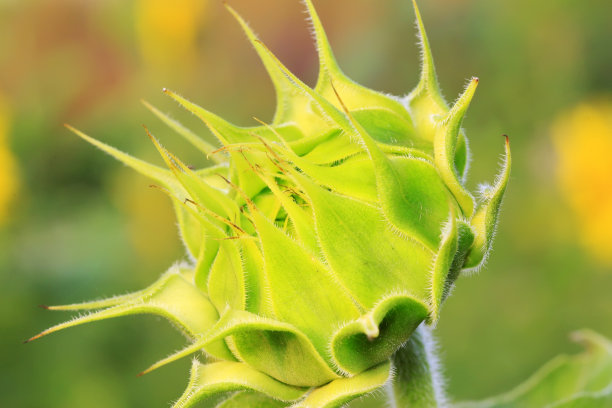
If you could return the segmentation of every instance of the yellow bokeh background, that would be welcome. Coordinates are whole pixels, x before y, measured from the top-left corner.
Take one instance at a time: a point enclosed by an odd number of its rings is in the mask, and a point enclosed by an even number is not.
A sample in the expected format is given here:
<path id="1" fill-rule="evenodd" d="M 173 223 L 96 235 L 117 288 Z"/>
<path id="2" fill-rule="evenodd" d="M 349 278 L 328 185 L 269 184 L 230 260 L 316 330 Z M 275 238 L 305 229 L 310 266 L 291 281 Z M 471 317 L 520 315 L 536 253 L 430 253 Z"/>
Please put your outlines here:
<path id="1" fill-rule="evenodd" d="M 9 101 L 0 93 L 0 226 L 9 221 L 11 207 L 15 202 L 18 189 L 18 174 L 16 161 L 10 148 L 10 136 L 11 114 Z"/>
<path id="2" fill-rule="evenodd" d="M 551 131 L 557 158 L 557 175 L 559 186 L 565 200 L 573 212 L 573 219 L 579 239 L 589 252 L 600 261 L 612 266 L 612 102 L 608 100 L 584 101 L 574 108 L 560 114 L 554 123 Z"/>
<path id="3" fill-rule="evenodd" d="M 198 41 L 207 17 L 206 8 L 208 1 L 204 0 L 177 0 L 173 1 L 155 0 L 136 0 L 134 4 L 135 27 L 139 50 L 142 56 L 146 68 L 150 70 L 167 72 L 176 70 L 182 73 L 182 68 L 193 69 L 198 58 Z"/>

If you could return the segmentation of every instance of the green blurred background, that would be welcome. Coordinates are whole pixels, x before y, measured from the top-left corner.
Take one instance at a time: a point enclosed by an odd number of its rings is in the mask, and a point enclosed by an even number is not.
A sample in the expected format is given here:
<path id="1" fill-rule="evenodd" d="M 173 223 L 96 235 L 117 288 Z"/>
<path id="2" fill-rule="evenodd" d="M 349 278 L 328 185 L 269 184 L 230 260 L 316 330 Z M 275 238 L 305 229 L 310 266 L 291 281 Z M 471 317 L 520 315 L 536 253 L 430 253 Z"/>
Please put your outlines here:
<path id="1" fill-rule="evenodd" d="M 148 187 L 149 182 L 70 134 L 62 125 L 65 121 L 114 146 L 161 164 L 140 125 L 147 124 L 166 146 L 190 163 L 202 166 L 206 161 L 144 109 L 138 100 L 145 98 L 212 141 L 209 131 L 160 92 L 166 86 L 238 124 L 253 125 L 252 116 L 270 120 L 274 105 L 272 85 L 236 23 L 217 0 L 0 0 L 0 365 L 0 406 L 21 408 L 114 407 L 164 407 L 181 393 L 187 381 L 188 358 L 139 379 L 134 375 L 185 342 L 166 322 L 150 317 L 130 317 L 72 329 L 26 345 L 21 341 L 70 316 L 37 308 L 38 304 L 59 304 L 123 293 L 144 287 L 184 254 L 168 199 Z M 451 102 L 472 74 L 481 77 L 479 90 L 464 124 L 471 142 L 473 160 L 469 186 L 492 180 L 499 166 L 503 133 L 509 134 L 515 161 L 491 260 L 477 276 L 463 277 L 445 306 L 437 333 L 450 393 L 454 399 L 480 398 L 509 389 L 554 355 L 579 350 L 566 339 L 572 330 L 588 326 L 612 338 L 612 121 L 612 3 L 608 0 L 421 0 L 421 7 L 432 46 L 442 88 Z M 376 90 L 405 95 L 417 83 L 418 59 L 413 12 L 409 0 L 320 0 L 315 2 L 343 70 L 357 81 Z M 315 52 L 299 0 L 229 0 L 281 60 L 308 83 L 313 84 L 317 68 Z"/>

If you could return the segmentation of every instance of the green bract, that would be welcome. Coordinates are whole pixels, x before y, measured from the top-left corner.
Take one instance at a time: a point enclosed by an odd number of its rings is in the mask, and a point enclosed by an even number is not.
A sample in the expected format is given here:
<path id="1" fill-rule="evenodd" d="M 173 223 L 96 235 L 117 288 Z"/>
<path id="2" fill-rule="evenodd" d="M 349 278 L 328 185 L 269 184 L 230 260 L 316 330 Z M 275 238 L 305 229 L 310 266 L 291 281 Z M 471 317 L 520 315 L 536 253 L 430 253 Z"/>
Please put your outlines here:
<path id="1" fill-rule="evenodd" d="M 468 165 L 467 141 L 460 125 L 479 81 L 474 77 L 451 108 L 440 95 L 428 41 L 416 10 L 423 54 L 422 75 L 417 87 L 405 98 L 395 98 L 364 88 L 346 77 L 338 67 L 311 0 L 305 0 L 316 36 L 320 62 L 319 79 L 312 90 L 280 63 L 231 8 L 272 78 L 279 102 L 272 123 L 248 128 L 237 127 L 169 90 L 163 91 L 202 120 L 222 144 L 219 150 L 146 103 L 152 112 L 218 164 L 193 171 L 151 137 L 167 166 L 167 170 L 136 159 L 70 128 L 78 135 L 151 179 L 174 200 L 182 238 L 194 262 L 173 267 L 155 283 L 142 291 L 97 302 L 50 307 L 55 310 L 95 310 L 90 314 L 48 329 L 39 336 L 87 322 L 135 313 L 153 313 L 169 318 L 192 342 L 183 350 L 154 364 L 146 372 L 182 357 L 201 352 L 194 362 L 188 388 L 174 406 L 187 407 L 200 400 L 222 407 L 336 407 L 387 385 L 389 396 L 412 406 L 432 406 L 437 393 L 431 367 L 423 367 L 417 354 L 425 351 L 426 329 L 412 335 L 421 323 L 436 324 L 442 303 L 462 270 L 478 268 L 487 257 L 510 167 L 509 144 L 499 179 L 476 199 L 463 187 Z M 432 393 L 410 394 L 392 385 L 394 375 L 408 378 L 413 387 L 432 387 Z"/>

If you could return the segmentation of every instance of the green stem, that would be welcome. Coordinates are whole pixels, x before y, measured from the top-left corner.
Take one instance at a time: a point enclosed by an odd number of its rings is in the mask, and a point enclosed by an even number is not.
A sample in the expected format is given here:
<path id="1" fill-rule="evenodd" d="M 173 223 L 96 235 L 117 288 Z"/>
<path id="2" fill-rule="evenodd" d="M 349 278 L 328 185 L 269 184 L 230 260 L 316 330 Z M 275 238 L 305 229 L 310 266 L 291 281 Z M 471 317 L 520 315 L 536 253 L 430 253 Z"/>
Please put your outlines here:
<path id="1" fill-rule="evenodd" d="M 435 345 L 430 328 L 422 324 L 412 335 L 408 342 L 403 345 L 394 355 L 392 359 L 395 370 L 395 375 L 391 384 L 387 388 L 391 408 L 423 408 L 446 407 L 447 403 L 443 388 L 443 379 L 439 371 L 438 360 L 435 354 Z"/>

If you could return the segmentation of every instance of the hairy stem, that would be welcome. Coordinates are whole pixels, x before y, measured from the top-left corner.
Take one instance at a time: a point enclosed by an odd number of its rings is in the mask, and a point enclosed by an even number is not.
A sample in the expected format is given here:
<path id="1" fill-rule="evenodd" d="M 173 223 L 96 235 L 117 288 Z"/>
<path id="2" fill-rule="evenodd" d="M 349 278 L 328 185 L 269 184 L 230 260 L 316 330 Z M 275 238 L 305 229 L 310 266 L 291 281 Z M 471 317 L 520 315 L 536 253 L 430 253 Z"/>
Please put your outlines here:
<path id="1" fill-rule="evenodd" d="M 435 345 L 430 328 L 422 324 L 412 335 L 408 341 L 395 353 L 392 359 L 395 370 L 394 380 L 386 387 L 391 408 L 421 408 L 446 407 L 447 403 L 443 388 L 443 379 L 439 371 L 439 365 L 435 350 Z"/>

